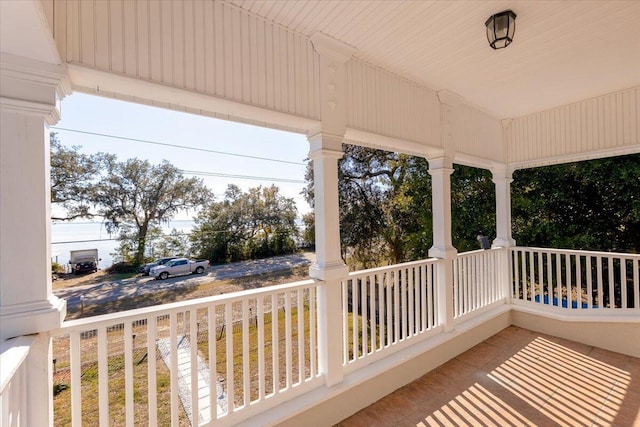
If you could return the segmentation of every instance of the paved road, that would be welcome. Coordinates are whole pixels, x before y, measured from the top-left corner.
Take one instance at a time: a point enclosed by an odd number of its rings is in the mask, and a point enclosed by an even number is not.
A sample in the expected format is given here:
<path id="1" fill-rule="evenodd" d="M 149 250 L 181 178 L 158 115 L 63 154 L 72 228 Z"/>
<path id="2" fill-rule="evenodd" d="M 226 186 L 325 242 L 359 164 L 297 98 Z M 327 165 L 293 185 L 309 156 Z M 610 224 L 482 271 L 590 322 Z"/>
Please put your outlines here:
<path id="1" fill-rule="evenodd" d="M 315 253 L 304 253 L 257 260 L 239 262 L 210 267 L 203 275 L 191 275 L 159 280 L 149 277 L 139 276 L 123 280 L 104 282 L 96 284 L 57 289 L 53 291 L 55 295 L 67 301 L 67 309 L 74 312 L 81 303 L 81 298 L 85 298 L 85 303 L 97 304 L 112 301 L 124 297 L 132 297 L 163 290 L 179 289 L 193 286 L 215 280 L 229 279 L 284 270 L 295 267 L 308 265 L 315 260 Z"/>

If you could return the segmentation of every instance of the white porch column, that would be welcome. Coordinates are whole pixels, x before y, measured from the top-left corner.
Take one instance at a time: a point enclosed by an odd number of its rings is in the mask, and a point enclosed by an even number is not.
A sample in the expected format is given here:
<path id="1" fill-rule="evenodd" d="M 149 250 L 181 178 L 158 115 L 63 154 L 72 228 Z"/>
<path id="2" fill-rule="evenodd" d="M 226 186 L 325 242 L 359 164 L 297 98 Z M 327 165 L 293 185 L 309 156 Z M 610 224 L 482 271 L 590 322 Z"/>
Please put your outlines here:
<path id="1" fill-rule="evenodd" d="M 346 63 L 353 53 L 353 49 L 321 33 L 316 33 L 311 36 L 311 41 L 320 58 L 319 65 L 322 121 L 318 129 L 309 133 L 310 151 L 309 157 L 313 161 L 314 179 L 316 261 L 310 268 L 310 277 L 323 281 L 318 290 L 318 340 L 319 368 L 327 386 L 331 386 L 343 381 L 343 347 L 341 281 L 348 276 L 348 269 L 341 257 L 339 226 L 338 182 L 338 160 L 343 156 L 342 143 L 346 128 Z"/>
<path id="2" fill-rule="evenodd" d="M 59 118 L 58 99 L 66 93 L 66 70 L 62 67 L 2 53 L 0 99 L 0 325 L 1 340 L 16 336 L 46 331 L 59 326 L 65 314 L 65 302 L 52 295 L 50 244 L 50 162 L 49 132 L 45 125 L 56 123 Z"/>
<path id="3" fill-rule="evenodd" d="M 512 181 L 512 171 L 505 167 L 503 168 L 496 168 L 492 169 L 492 180 L 495 184 L 496 196 L 496 237 L 493 242 L 493 247 L 508 247 L 515 246 L 516 242 L 512 237 L 511 212 L 510 185 Z"/>
<path id="4" fill-rule="evenodd" d="M 337 162 L 343 155 L 341 137 L 324 134 L 315 134 L 309 138 L 311 149 L 308 157 L 313 161 L 314 179 L 316 260 L 310 268 L 310 273 L 312 277 L 322 280 L 330 280 L 336 270 L 340 272 L 340 278 L 345 277 L 346 267 L 341 256 L 339 220 L 338 179 L 338 167 Z"/>
<path id="5" fill-rule="evenodd" d="M 341 280 L 347 277 L 348 270 L 341 257 L 341 252 L 339 228 L 338 179 L 337 160 L 342 157 L 341 138 L 324 134 L 317 134 L 309 138 L 311 146 L 310 157 L 313 161 L 314 179 L 315 211 L 316 260 L 310 268 L 310 276 L 324 282 L 318 289 L 318 316 L 319 370 L 325 376 L 325 385 L 330 386 L 341 382 L 343 377 L 342 316 Z"/>
<path id="6" fill-rule="evenodd" d="M 49 135 L 45 125 L 55 123 L 59 117 L 57 105 L 58 99 L 65 94 L 62 83 L 67 78 L 64 67 L 2 53 L 0 81 L 0 341 L 22 335 L 41 333 L 59 327 L 66 313 L 66 302 L 52 295 L 50 248 L 50 168 Z M 28 403 L 22 421 L 27 425 L 47 426 L 53 424 L 51 340 L 44 334 L 38 337 L 29 353 L 26 382 L 23 386 Z"/>
<path id="7" fill-rule="evenodd" d="M 453 261 L 457 254 L 457 250 L 452 246 L 451 227 L 451 192 L 450 175 L 454 172 L 452 158 L 444 157 L 429 159 L 429 173 L 432 178 L 432 203 L 433 225 L 433 245 L 429 251 L 429 256 L 446 260 L 438 266 L 438 283 L 437 288 L 438 316 L 443 325 L 445 332 L 453 329 Z"/>
<path id="8" fill-rule="evenodd" d="M 515 246 L 516 242 L 512 237 L 510 186 L 512 180 L 512 172 L 507 166 L 499 168 L 493 168 L 492 172 L 496 193 L 496 237 L 491 245 L 494 247 L 500 247 L 504 248 L 501 258 L 501 288 L 503 293 L 503 297 L 506 303 L 510 303 L 512 286 L 510 272 L 511 257 L 509 248 Z"/>

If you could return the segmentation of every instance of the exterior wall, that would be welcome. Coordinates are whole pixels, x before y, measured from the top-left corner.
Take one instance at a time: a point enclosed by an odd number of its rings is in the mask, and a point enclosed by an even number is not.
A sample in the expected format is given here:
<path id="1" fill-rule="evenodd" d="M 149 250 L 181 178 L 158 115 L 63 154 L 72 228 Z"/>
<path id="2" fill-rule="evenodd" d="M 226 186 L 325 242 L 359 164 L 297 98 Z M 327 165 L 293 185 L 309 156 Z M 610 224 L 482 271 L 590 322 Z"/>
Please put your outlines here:
<path id="1" fill-rule="evenodd" d="M 170 86 L 308 118 L 318 119 L 320 115 L 319 98 L 318 56 L 307 38 L 247 13 L 228 3 L 186 0 L 179 2 L 140 1 L 133 2 L 57 0 L 54 4 L 55 17 L 54 36 L 63 61 Z"/>
<path id="2" fill-rule="evenodd" d="M 512 324 L 516 326 L 597 347 L 635 357 L 640 357 L 640 322 L 624 322 L 607 319 L 582 320 L 569 317 L 563 318 L 554 318 L 548 313 L 540 313 L 528 312 L 518 308 L 512 308 Z"/>
<path id="3" fill-rule="evenodd" d="M 528 167 L 616 155 L 640 152 L 640 86 L 596 98 L 515 119 L 505 128 L 505 138 L 508 154 L 506 160 L 517 168 Z"/>

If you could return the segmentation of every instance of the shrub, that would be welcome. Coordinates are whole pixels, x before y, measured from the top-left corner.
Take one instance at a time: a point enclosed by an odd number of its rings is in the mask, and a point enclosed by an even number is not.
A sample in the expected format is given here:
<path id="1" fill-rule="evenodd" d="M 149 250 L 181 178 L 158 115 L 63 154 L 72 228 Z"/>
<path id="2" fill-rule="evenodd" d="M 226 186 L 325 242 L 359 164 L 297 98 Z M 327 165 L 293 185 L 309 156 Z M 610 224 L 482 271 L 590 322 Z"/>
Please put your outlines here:
<path id="1" fill-rule="evenodd" d="M 137 272 L 137 270 L 136 266 L 130 263 L 124 262 L 119 262 L 114 264 L 110 267 L 106 269 L 107 274 L 128 273 L 133 273 Z"/>
<path id="2" fill-rule="evenodd" d="M 64 266 L 56 262 L 52 262 L 51 266 L 52 272 L 53 273 L 64 273 L 65 271 L 65 270 Z"/>

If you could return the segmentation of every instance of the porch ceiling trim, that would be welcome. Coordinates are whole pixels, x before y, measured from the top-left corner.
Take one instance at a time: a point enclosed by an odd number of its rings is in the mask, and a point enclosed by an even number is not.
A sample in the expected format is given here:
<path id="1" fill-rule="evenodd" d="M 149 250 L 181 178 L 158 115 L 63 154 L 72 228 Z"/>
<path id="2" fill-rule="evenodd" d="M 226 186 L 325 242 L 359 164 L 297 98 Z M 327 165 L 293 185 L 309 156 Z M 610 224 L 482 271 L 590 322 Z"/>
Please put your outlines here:
<path id="1" fill-rule="evenodd" d="M 359 50 L 347 63 L 346 114 L 348 140 L 379 148 L 425 156 L 438 155 L 438 146 L 462 164 L 488 168 L 505 163 L 515 169 L 639 152 L 640 113 L 638 89 L 627 90 L 513 119 L 504 130 L 496 118 L 469 93 L 483 90 L 482 80 L 472 79 L 465 83 L 469 92 L 454 85 L 429 85 L 427 81 L 360 52 L 368 41 L 362 37 L 355 41 L 332 32 L 333 24 L 325 28 L 291 26 L 240 2 L 221 2 L 197 4 L 163 3 L 141 8 L 132 3 L 107 2 L 98 4 L 70 1 L 65 8 L 58 3 L 53 13 L 56 41 L 69 67 L 74 90 L 255 125 L 307 134 L 320 124 L 318 55 L 313 50 L 310 34 L 320 31 Z M 531 101 L 526 94 L 534 87 L 539 102 L 547 92 L 549 101 L 565 99 L 559 94 L 553 95 L 538 79 L 525 85 L 499 87 L 500 91 L 524 104 Z M 381 20 L 397 12 L 388 1 L 384 7 L 374 2 L 364 2 L 365 7 L 380 14 Z M 452 12 L 456 7 L 435 3 L 424 11 L 427 15 Z M 523 40 L 521 48 L 505 50 L 507 56 L 529 57 L 531 48 Z M 352 6 L 311 3 L 332 15 L 338 8 L 353 14 Z M 452 66 L 433 53 L 428 66 L 435 71 Z M 403 16 L 413 21 L 415 5 L 404 1 L 400 5 Z M 608 22 L 622 13 L 598 2 Z M 594 92 L 591 79 L 570 82 L 577 91 L 577 82 L 583 81 L 585 97 Z M 488 5 L 468 9 L 465 19 L 483 15 Z M 415 29 L 398 25 L 393 35 L 402 38 Z M 594 11 L 573 3 L 563 13 L 576 9 L 594 17 Z M 457 67 L 455 73 L 479 77 L 477 70 Z M 568 60 L 573 65 L 584 57 L 574 52 Z M 370 27 L 349 28 L 363 37 Z M 287 9 L 305 9 L 311 5 L 287 4 Z M 638 63 L 636 58 L 625 61 L 632 71 Z M 625 22 L 625 31 L 634 32 L 630 17 Z M 540 19 L 533 19 L 528 25 L 546 26 Z M 536 2 L 524 2 L 527 10 L 534 11 Z M 507 61 L 488 49 L 494 61 Z M 473 52 L 485 62 L 488 52 Z M 566 70 L 557 70 L 557 78 L 566 78 Z M 584 29 L 574 26 L 566 31 L 582 33 Z M 503 100 L 496 91 L 487 98 Z M 102 12 L 111 10 L 111 19 Z M 192 33 L 179 30 L 193 27 Z M 389 50 L 389 54 L 407 55 Z M 134 19 L 123 19 L 130 14 Z"/>
<path id="2" fill-rule="evenodd" d="M 308 118 L 242 103 L 236 100 L 229 100 L 186 89 L 174 87 L 150 81 L 134 78 L 124 75 L 94 69 L 76 64 L 68 64 L 69 72 L 73 89 L 81 92 L 175 110 L 270 128 L 280 129 L 297 133 L 306 134 L 311 130 L 318 127 L 319 121 Z"/>
<path id="3" fill-rule="evenodd" d="M 444 150 L 440 147 L 389 137 L 359 129 L 347 128 L 345 136 L 345 142 L 359 145 L 371 148 L 389 151 L 396 151 L 410 155 L 427 158 L 439 157 L 444 155 Z"/>
<path id="4" fill-rule="evenodd" d="M 583 161 L 635 154 L 640 154 L 640 144 L 630 146 L 614 148 L 575 154 L 546 158 L 520 162 L 509 163 L 508 166 L 511 171 L 532 168 L 562 164 Z"/>

